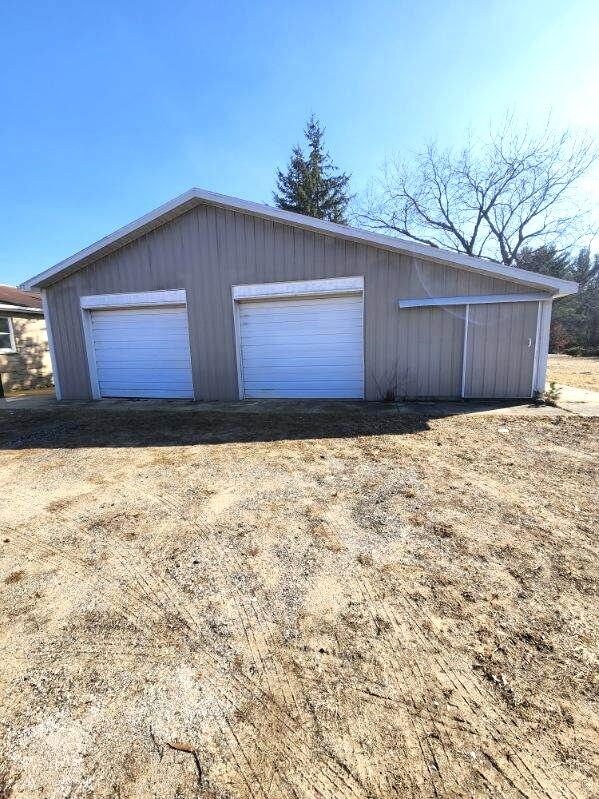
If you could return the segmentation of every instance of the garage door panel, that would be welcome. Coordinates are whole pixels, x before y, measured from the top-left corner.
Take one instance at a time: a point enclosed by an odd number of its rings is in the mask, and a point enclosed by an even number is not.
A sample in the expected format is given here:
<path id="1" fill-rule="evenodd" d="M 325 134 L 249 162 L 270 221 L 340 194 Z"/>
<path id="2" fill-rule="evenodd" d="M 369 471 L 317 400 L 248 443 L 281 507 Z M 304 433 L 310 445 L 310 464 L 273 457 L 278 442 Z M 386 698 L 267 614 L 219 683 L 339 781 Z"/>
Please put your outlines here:
<path id="1" fill-rule="evenodd" d="M 327 357 L 334 355 L 347 355 L 362 347 L 362 339 L 355 336 L 341 336 L 335 337 L 334 334 L 324 337 L 318 335 L 311 337 L 311 341 L 303 345 L 296 340 L 292 345 L 280 342 L 261 343 L 259 338 L 250 339 L 244 348 L 249 353 L 256 355 L 262 354 L 277 357 L 304 355 L 308 357 L 312 355 Z"/>
<path id="2" fill-rule="evenodd" d="M 96 367 L 104 369 L 121 370 L 125 368 L 129 370 L 150 370 L 156 368 L 156 356 L 151 359 L 135 358 L 128 354 L 123 356 L 116 356 L 112 358 L 101 357 L 96 359 Z M 171 356 L 169 360 L 169 368 L 174 370 L 181 369 L 187 373 L 189 370 L 189 360 L 184 358 L 180 359 Z"/>
<path id="3" fill-rule="evenodd" d="M 332 326 L 330 332 L 314 331 L 308 324 L 302 328 L 291 331 L 287 327 L 279 326 L 275 329 L 266 329 L 261 333 L 252 333 L 248 334 L 242 330 L 243 342 L 249 346 L 256 345 L 262 347 L 286 347 L 300 349 L 317 349 L 322 343 L 321 338 L 326 340 L 327 348 L 334 347 L 341 349 L 341 345 L 361 343 L 364 337 L 355 330 L 343 332 Z"/>
<path id="4" fill-rule="evenodd" d="M 151 354 L 149 351 L 148 341 L 141 339 L 133 339 L 125 337 L 114 337 L 110 338 L 94 337 L 97 343 L 105 343 L 116 346 L 106 349 L 106 353 L 110 352 L 116 355 L 126 355 L 131 354 L 132 358 L 138 355 L 146 355 L 151 358 L 155 352 L 163 354 L 168 353 L 178 355 L 184 345 L 187 351 L 187 342 L 185 338 L 174 342 L 170 340 L 163 340 L 154 342 L 151 347 Z M 105 351 L 100 347 L 100 355 Z M 121 348 L 126 346 L 126 350 Z"/>
<path id="5" fill-rule="evenodd" d="M 301 357 L 291 358 L 283 365 L 280 360 L 274 359 L 258 360 L 254 361 L 244 369 L 244 374 L 247 378 L 251 373 L 261 373 L 265 367 L 279 374 L 288 371 L 294 375 L 298 367 L 312 372 L 323 371 L 326 373 L 337 372 L 344 375 L 349 367 L 361 368 L 361 359 L 351 357 L 343 358 L 337 358 L 335 363 L 331 364 L 325 357 L 319 356 L 319 358 L 303 358 Z"/>
<path id="6" fill-rule="evenodd" d="M 253 314 L 249 317 L 243 319 L 243 325 L 255 325 L 270 324 L 273 322 L 280 322 L 301 323 L 305 320 L 318 321 L 322 321 L 327 322 L 330 318 L 330 309 L 312 310 L 308 307 L 304 307 L 292 313 L 272 311 L 268 313 Z M 338 306 L 339 310 L 343 309 L 343 319 L 356 319 L 361 317 L 360 311 L 351 306 Z"/>
<path id="7" fill-rule="evenodd" d="M 242 377 L 245 396 L 253 398 L 361 398 L 363 394 L 363 316 L 361 295 L 254 301 L 239 303 L 239 327 Z"/>
<path id="8" fill-rule="evenodd" d="M 161 307 L 100 310 L 91 312 L 91 326 L 97 379 L 100 396 L 105 397 L 178 398 L 193 398 L 193 391 L 186 307 L 162 306 Z"/>
<path id="9" fill-rule="evenodd" d="M 255 392 L 275 397 L 282 396 L 294 396 L 294 392 L 297 392 L 296 396 L 300 397 L 309 397 L 312 391 L 314 396 L 326 396 L 330 398 L 333 391 L 333 398 L 342 397 L 357 397 L 362 384 L 358 381 L 353 382 L 333 381 L 311 381 L 304 383 L 296 381 L 292 386 L 275 386 L 258 382 L 248 381 L 246 385 L 246 390 L 252 392 L 252 397 Z"/>
<path id="10" fill-rule="evenodd" d="M 358 367 L 358 371 L 351 376 L 355 379 L 361 379 L 361 359 L 354 356 L 349 356 L 342 358 L 328 359 L 319 352 L 317 358 L 303 357 L 293 357 L 274 359 L 269 359 L 264 361 L 254 360 L 247 361 L 243 372 L 246 376 L 253 372 L 262 372 L 266 368 L 276 373 L 287 372 L 297 374 L 298 368 L 302 370 L 301 374 L 306 375 L 314 372 L 318 372 L 348 374 L 348 367 Z"/>
<path id="11" fill-rule="evenodd" d="M 171 387 L 132 388 L 128 386 L 118 386 L 105 389 L 101 396 L 107 398 L 113 397 L 118 398 L 143 399 L 187 399 L 194 398 L 192 394 L 190 398 L 189 389 L 174 389 Z"/>
<path id="12" fill-rule="evenodd" d="M 99 329 L 110 329 L 126 327 L 131 324 L 139 324 L 141 320 L 145 320 L 158 327 L 162 327 L 171 330 L 186 330 L 186 326 L 183 320 L 172 314 L 162 315 L 155 314 L 151 315 L 142 314 L 136 315 L 121 316 L 117 311 L 105 312 L 109 314 L 107 319 L 97 319 L 95 325 Z"/>
<path id="13" fill-rule="evenodd" d="M 341 384 L 346 382 L 350 382 L 355 385 L 361 385 L 361 380 L 346 380 L 347 368 L 341 368 L 334 370 L 327 367 L 323 367 L 319 369 L 303 369 L 301 380 L 298 376 L 298 367 L 291 367 L 287 369 L 280 368 L 276 370 L 270 369 L 268 380 L 263 379 L 264 370 L 256 370 L 250 369 L 245 373 L 244 377 L 246 385 L 256 382 L 260 382 L 266 385 L 273 381 L 279 382 L 284 381 L 293 382 L 293 385 L 299 385 L 303 383 L 306 385 L 326 382 L 329 385 Z"/>
<path id="14" fill-rule="evenodd" d="M 145 385 L 165 385 L 164 375 L 159 373 L 149 374 L 141 370 L 136 372 L 132 370 L 123 375 L 122 370 L 103 370 L 99 377 L 107 383 L 136 386 L 137 387 Z M 168 385 L 180 384 L 181 385 L 188 385 L 188 373 L 184 370 L 169 370 L 168 379 Z"/>
<path id="15" fill-rule="evenodd" d="M 156 352 L 166 353 L 170 352 L 174 354 L 188 350 L 188 340 L 187 336 L 163 336 L 156 331 L 152 331 L 152 340 L 151 345 L 147 338 L 141 337 L 137 334 L 129 336 L 120 334 L 114 335 L 94 335 L 95 344 L 101 345 L 105 344 L 107 351 L 111 350 L 114 352 L 122 351 L 134 353 L 138 352 L 148 354 Z"/>
<path id="16" fill-rule="evenodd" d="M 300 312 L 304 309 L 312 313 L 322 312 L 325 304 L 333 302 L 338 307 L 348 306 L 355 308 L 355 300 L 361 298 L 361 292 L 356 292 L 343 295 L 339 294 L 332 296 L 312 296 L 271 299 L 265 297 L 244 301 L 243 306 L 253 306 L 253 315 L 269 315 L 274 312 L 289 314 Z M 323 305 L 315 305 L 320 301 Z"/>
<path id="17" fill-rule="evenodd" d="M 360 319 L 356 317 L 354 320 L 343 320 L 343 322 L 336 323 L 330 320 L 312 320 L 308 319 L 293 321 L 279 321 L 261 324 L 262 325 L 242 325 L 243 334 L 260 336 L 266 333 L 275 332 L 283 326 L 287 334 L 296 333 L 302 333 L 309 324 L 312 334 L 330 335 L 333 334 L 350 334 L 355 331 L 356 325 L 360 323 Z"/>
<path id="18" fill-rule="evenodd" d="M 146 392 L 143 396 L 148 396 L 153 392 L 159 397 L 188 397 L 187 384 L 183 382 L 179 383 L 173 382 L 166 386 L 159 382 L 153 383 L 146 381 L 139 381 L 137 382 L 128 380 L 125 384 L 117 381 L 113 382 L 109 381 L 103 384 L 103 388 L 107 391 L 118 392 L 113 394 L 103 394 L 103 396 L 132 397 L 140 395 L 139 392 Z"/>
<path id="19" fill-rule="evenodd" d="M 357 391 L 359 391 L 358 387 L 351 387 L 347 389 L 341 389 L 337 387 L 320 389 L 312 386 L 303 389 L 299 388 L 287 389 L 283 388 L 273 389 L 254 388 L 248 387 L 246 395 L 248 398 L 259 399 L 353 399 L 359 398 L 363 395 Z"/>
<path id="20" fill-rule="evenodd" d="M 115 336 L 140 337 L 146 340 L 146 335 L 144 327 L 149 327 L 158 334 L 167 336 L 171 338 L 186 337 L 188 332 L 186 327 L 170 324 L 161 324 L 149 319 L 145 318 L 142 320 L 132 320 L 126 323 L 120 323 L 116 322 L 105 325 L 94 325 L 95 330 L 99 336 Z M 140 326 L 142 321 L 144 328 Z"/>
<path id="21" fill-rule="evenodd" d="M 284 325 L 285 329 L 294 330 L 303 330 L 308 324 L 315 329 L 319 329 L 325 332 L 329 332 L 341 330 L 355 330 L 355 325 L 361 321 L 361 316 L 348 317 L 344 315 L 343 319 L 333 321 L 329 318 L 319 318 L 299 317 L 292 319 L 277 319 L 265 320 L 258 322 L 252 320 L 248 322 L 243 322 L 241 326 L 243 331 L 261 333 L 266 329 L 270 330 L 277 326 Z"/>
<path id="22" fill-rule="evenodd" d="M 177 308 L 165 309 L 159 313 L 155 312 L 151 314 L 144 313 L 141 308 L 134 313 L 126 313 L 116 310 L 103 310 L 93 311 L 94 317 L 94 325 L 99 328 L 112 328 L 131 324 L 140 325 L 145 321 L 150 322 L 155 325 L 167 327 L 170 329 L 186 329 L 186 320 L 180 317 L 184 307 L 175 307 Z M 97 314 L 106 314 L 106 317 L 98 317 Z"/>

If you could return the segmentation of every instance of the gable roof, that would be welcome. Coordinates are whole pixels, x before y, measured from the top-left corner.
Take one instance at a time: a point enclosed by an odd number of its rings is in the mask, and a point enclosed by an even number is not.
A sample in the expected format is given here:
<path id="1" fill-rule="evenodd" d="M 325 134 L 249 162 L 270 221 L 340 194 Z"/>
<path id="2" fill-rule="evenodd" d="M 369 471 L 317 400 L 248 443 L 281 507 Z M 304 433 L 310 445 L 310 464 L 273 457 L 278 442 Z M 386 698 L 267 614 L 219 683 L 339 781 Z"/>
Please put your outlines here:
<path id="1" fill-rule="evenodd" d="M 20 311 L 26 311 L 34 313 L 41 312 L 42 303 L 40 294 L 36 292 L 25 292 L 16 287 L 0 284 L 0 310 L 5 311 L 9 310 Z"/>
<path id="2" fill-rule="evenodd" d="M 548 276 L 509 266 L 483 258 L 471 256 L 373 232 L 321 220 L 257 203 L 211 192 L 197 188 L 193 188 L 84 249 L 24 282 L 20 287 L 26 290 L 46 287 L 81 269 L 184 213 L 197 205 L 206 204 L 240 212 L 343 239 L 375 246 L 390 251 L 422 257 L 441 264 L 448 264 L 460 268 L 542 289 L 558 297 L 574 293 L 579 289 L 577 283 Z"/>

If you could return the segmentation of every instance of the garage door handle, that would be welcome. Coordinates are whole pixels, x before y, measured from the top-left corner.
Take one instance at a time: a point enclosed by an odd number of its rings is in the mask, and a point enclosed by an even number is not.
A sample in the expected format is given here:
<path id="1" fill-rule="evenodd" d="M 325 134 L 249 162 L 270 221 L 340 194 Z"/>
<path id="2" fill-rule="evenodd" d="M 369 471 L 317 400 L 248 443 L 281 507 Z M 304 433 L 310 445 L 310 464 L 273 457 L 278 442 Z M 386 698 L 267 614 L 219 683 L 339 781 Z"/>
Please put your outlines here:
<path id="1" fill-rule="evenodd" d="M 531 348 L 532 346 L 532 338 L 529 337 L 528 340 L 528 347 Z"/>

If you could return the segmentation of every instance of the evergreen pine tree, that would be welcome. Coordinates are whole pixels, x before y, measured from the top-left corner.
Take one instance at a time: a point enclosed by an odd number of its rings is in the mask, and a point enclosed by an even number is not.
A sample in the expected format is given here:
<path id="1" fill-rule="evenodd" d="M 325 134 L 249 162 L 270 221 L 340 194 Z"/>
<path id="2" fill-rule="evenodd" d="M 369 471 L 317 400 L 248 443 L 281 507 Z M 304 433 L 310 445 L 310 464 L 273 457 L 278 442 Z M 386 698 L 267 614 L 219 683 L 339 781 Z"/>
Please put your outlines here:
<path id="1" fill-rule="evenodd" d="M 305 130 L 305 134 L 308 144 L 308 153 L 306 157 L 298 144 L 294 149 L 286 172 L 277 169 L 277 191 L 273 193 L 274 201 L 279 208 L 346 225 L 345 213 L 352 196 L 347 193 L 350 175 L 338 172 L 323 144 L 324 130 L 312 115 Z"/>

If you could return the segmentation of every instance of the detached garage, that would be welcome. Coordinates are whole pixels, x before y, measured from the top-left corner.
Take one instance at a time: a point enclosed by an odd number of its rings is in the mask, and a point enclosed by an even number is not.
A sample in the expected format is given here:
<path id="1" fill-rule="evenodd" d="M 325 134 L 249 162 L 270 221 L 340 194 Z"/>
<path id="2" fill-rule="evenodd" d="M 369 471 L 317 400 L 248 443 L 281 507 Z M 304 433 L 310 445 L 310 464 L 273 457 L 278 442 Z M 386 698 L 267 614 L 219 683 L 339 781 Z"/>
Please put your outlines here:
<path id="1" fill-rule="evenodd" d="M 552 301 L 577 290 L 577 284 L 489 261 L 318 220 L 247 201 L 193 189 L 26 282 L 24 289 L 41 289 L 58 397 L 68 399 L 123 397 L 217 400 L 283 398 L 526 398 L 544 389 Z"/>

